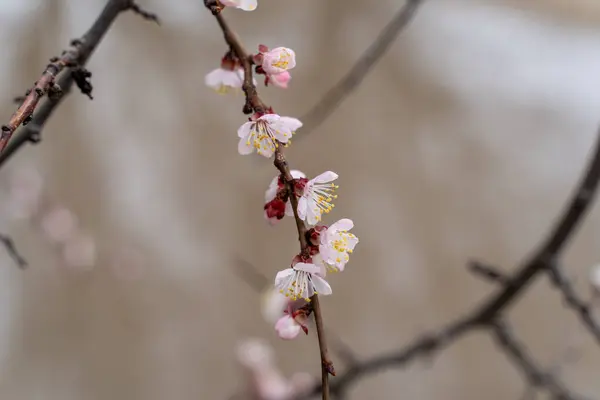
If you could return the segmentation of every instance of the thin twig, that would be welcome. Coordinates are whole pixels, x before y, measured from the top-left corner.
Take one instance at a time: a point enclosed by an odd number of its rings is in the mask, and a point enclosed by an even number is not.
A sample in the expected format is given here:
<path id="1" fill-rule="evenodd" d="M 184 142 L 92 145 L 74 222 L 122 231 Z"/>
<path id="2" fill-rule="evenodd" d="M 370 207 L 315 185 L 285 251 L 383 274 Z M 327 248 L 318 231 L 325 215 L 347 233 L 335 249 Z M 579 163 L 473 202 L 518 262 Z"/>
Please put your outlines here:
<path id="1" fill-rule="evenodd" d="M 300 136 L 305 136 L 313 131 L 327 119 L 329 115 L 333 113 L 346 97 L 354 91 L 360 84 L 366 76 L 387 51 L 401 31 L 410 23 L 418 8 L 424 0 L 407 0 L 400 10 L 396 13 L 392 20 L 385 26 L 374 41 L 365 51 L 344 77 L 340 79 L 301 119 L 304 125 Z"/>
<path id="2" fill-rule="evenodd" d="M 27 268 L 28 264 L 26 260 L 18 251 L 14 243 L 14 242 L 10 236 L 4 234 L 0 234 L 0 242 L 2 242 L 6 249 L 9 255 L 14 261 L 18 266 L 18 267 L 22 269 Z"/>
<path id="3" fill-rule="evenodd" d="M 490 281 L 504 285 L 508 283 L 508 278 L 505 273 L 501 272 L 498 268 L 490 265 L 484 264 L 478 261 L 470 261 L 467 266 L 470 272 L 474 273 L 473 274 Z"/>
<path id="4" fill-rule="evenodd" d="M 524 345 L 518 341 L 507 322 L 502 320 L 498 320 L 491 323 L 492 332 L 494 337 L 498 343 L 509 356 L 517 368 L 521 370 L 531 385 L 536 388 L 543 388 L 551 395 L 553 399 L 562 400 L 572 400 L 580 398 L 572 393 L 554 376 L 542 370 L 531 357 L 528 353 Z"/>
<path id="5" fill-rule="evenodd" d="M 548 271 L 555 289 L 556 288 L 562 293 L 563 299 L 567 306 L 574 310 L 578 315 L 582 323 L 593 337 L 600 345 L 600 324 L 594 316 L 591 304 L 580 298 L 575 289 L 558 264 L 553 264 Z"/>
<path id="6" fill-rule="evenodd" d="M 243 112 L 249 114 L 253 112 L 262 113 L 266 112 L 268 108 L 258 95 L 256 88 L 253 82 L 252 69 L 252 58 L 245 49 L 235 32 L 231 29 L 221 13 L 222 8 L 216 0 L 204 0 L 205 5 L 215 17 L 223 33 L 226 42 L 242 64 L 244 71 L 244 79 L 242 87 L 246 99 Z M 318 295 L 314 294 L 311 298 L 321 357 L 322 393 L 323 400 L 329 400 L 329 374 L 336 376 L 334 366 L 329 356 L 323 321 L 322 312 L 319 301 Z M 278 169 L 286 184 L 290 193 L 295 193 L 294 180 L 291 174 L 289 165 L 284 154 L 282 145 L 276 145 L 274 157 L 274 166 Z M 308 254 L 308 244 L 306 238 L 306 228 L 297 211 L 298 203 L 296 196 L 291 195 L 289 199 L 293 210 L 298 233 L 298 239 L 300 243 L 300 254 L 304 255 Z"/>
<path id="7" fill-rule="evenodd" d="M 140 14 L 141 9 L 131 0 L 109 0 L 92 26 L 81 39 L 72 40 L 72 49 L 64 52 L 60 57 L 53 57 L 39 78 L 35 83 L 32 89 L 28 90 L 20 105 L 7 124 L 1 127 L 0 142 L 0 153 L 4 152 L 13 134 L 18 127 L 32 122 L 34 127 L 25 131 L 24 136 L 10 152 L 12 154 L 25 143 L 37 140 L 30 138 L 38 137 L 44 122 L 49 116 L 55 106 L 59 104 L 61 97 L 70 90 L 73 80 L 75 80 L 84 93 L 91 96 L 91 85 L 88 80 L 90 74 L 82 68 L 92 54 L 119 14 L 125 10 L 133 9 Z M 49 94 L 47 101 L 48 107 L 42 112 L 43 116 L 32 120 L 33 113 L 44 94 Z M 68 77 L 63 77 L 57 85 L 56 78 L 66 67 L 71 68 L 73 73 Z M 153 14 L 145 13 L 144 17 Z M 0 165 L 7 159 L 3 158 Z"/>

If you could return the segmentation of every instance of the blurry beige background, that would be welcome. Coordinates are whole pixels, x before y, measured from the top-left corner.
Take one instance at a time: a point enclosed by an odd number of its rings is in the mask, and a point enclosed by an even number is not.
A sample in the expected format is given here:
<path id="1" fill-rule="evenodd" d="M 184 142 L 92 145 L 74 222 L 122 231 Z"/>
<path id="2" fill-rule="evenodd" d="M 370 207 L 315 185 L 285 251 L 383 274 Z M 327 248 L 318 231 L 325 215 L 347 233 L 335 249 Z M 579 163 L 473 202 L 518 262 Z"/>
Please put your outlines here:
<path id="1" fill-rule="evenodd" d="M 65 268 L 56 247 L 43 238 L 35 223 L 2 216 L 3 230 L 11 234 L 32 266 L 22 272 L 0 251 L 0 398 L 4 400 L 226 399 L 244 386 L 235 357 L 235 344 L 249 336 L 267 337 L 276 347 L 279 362 L 286 373 L 320 370 L 315 335 L 282 343 L 260 316 L 258 294 L 233 272 L 234 259 L 240 255 L 269 277 L 286 267 L 298 248 L 293 221 L 287 220 L 273 230 L 262 217 L 264 190 L 276 171 L 266 159 L 238 156 L 236 130 L 243 121 L 241 97 L 221 97 L 204 86 L 202 76 L 217 66 L 225 48 L 218 26 L 199 0 L 140 0 L 141 5 L 161 15 L 161 28 L 130 14 L 122 15 L 91 60 L 95 101 L 75 93 L 62 105 L 44 131 L 42 145 L 25 147 L 0 173 L 2 188 L 19 170 L 36 168 L 42 174 L 45 193 L 76 212 L 83 226 L 97 241 L 97 261 L 92 269 Z M 580 173 L 600 122 L 600 5 L 596 0 L 479 1 L 429 0 L 356 92 L 317 131 L 297 139 L 288 152 L 291 165 L 313 176 L 329 168 L 339 173 L 340 196 L 328 223 L 342 217 L 353 217 L 361 241 L 345 273 L 331 277 L 334 295 L 323 301 L 326 322 L 362 356 L 397 348 L 425 329 L 432 329 L 467 310 L 495 288 L 467 274 L 464 263 L 474 257 L 511 269 L 536 245 L 558 214 Z M 302 116 L 353 63 L 401 5 L 399 1 L 371 2 L 355 0 L 261 0 L 257 12 L 227 11 L 228 17 L 250 50 L 261 44 L 293 47 L 299 60 L 289 90 L 262 89 L 263 97 L 283 115 Z M 351 399 L 518 399 L 524 391 L 522 378 L 487 336 L 473 334 L 453 345 L 432 363 L 421 362 L 362 380 L 351 391 Z M 34 82 L 49 58 L 86 30 L 104 5 L 104 0 L 5 0 L 0 3 L 2 120 L 7 120 L 15 107 L 10 100 Z M 540 363 L 551 366 L 567 347 L 576 347 L 584 356 L 560 370 L 566 382 L 582 394 L 600 399 L 600 351 L 561 303 L 559 295 L 540 279 L 511 312 L 511 321 Z M 596 206 L 566 254 L 570 272 L 585 293 L 588 268 L 600 261 L 600 213 Z M 129 251 L 139 255 L 137 273 L 123 276 L 114 265 L 120 254 Z"/>

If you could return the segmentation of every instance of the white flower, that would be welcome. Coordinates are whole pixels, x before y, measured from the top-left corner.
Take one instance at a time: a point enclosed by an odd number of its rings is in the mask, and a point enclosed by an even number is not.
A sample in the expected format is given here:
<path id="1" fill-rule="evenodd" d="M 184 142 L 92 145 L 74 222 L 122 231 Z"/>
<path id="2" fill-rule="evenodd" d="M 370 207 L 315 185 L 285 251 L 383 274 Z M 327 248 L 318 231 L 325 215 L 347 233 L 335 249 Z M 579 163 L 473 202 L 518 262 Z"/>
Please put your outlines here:
<path id="1" fill-rule="evenodd" d="M 257 7 L 257 0 L 220 0 L 221 4 L 228 7 L 233 7 L 244 10 L 245 11 L 252 11 L 256 9 Z"/>
<path id="2" fill-rule="evenodd" d="M 322 213 L 329 213 L 335 205 L 330 202 L 338 196 L 332 193 L 339 187 L 331 183 L 338 178 L 337 174 L 331 171 L 327 171 L 307 182 L 303 194 L 298 203 L 298 213 L 301 219 L 306 221 L 310 225 L 314 225 L 321 220 Z"/>
<path id="3" fill-rule="evenodd" d="M 275 287 L 283 294 L 292 300 L 303 299 L 307 301 L 315 294 L 328 295 L 332 293 L 330 285 L 319 275 L 321 268 L 313 264 L 307 263 L 298 263 L 294 266 L 277 273 L 275 280 Z"/>
<path id="4" fill-rule="evenodd" d="M 238 130 L 238 136 L 240 139 L 238 146 L 238 152 L 242 155 L 251 154 L 255 149 L 257 153 L 267 157 L 271 157 L 280 143 L 287 143 L 298 128 L 302 127 L 302 123 L 297 119 L 289 117 L 283 117 L 276 114 L 264 114 L 256 120 L 244 123 Z"/>
<path id="5" fill-rule="evenodd" d="M 244 75 L 243 69 L 239 68 L 236 68 L 232 70 L 222 68 L 218 68 L 205 75 L 205 84 L 219 93 L 224 94 L 236 89 L 241 89 L 242 87 Z"/>
<path id="6" fill-rule="evenodd" d="M 325 264 L 330 271 L 343 271 L 347 262 L 349 261 L 349 254 L 352 253 L 354 248 L 359 241 L 356 236 L 348 232 L 353 226 L 353 221 L 349 219 L 341 219 L 330 226 L 324 231 L 320 232 L 320 241 L 319 252 Z"/>
<path id="7" fill-rule="evenodd" d="M 277 193 L 282 187 L 279 180 L 281 175 L 277 175 L 271 182 L 268 188 L 265 193 L 265 203 L 271 202 L 277 195 Z M 296 170 L 291 170 L 290 173 L 294 179 L 299 179 L 306 178 L 306 175 L 302 171 Z M 286 208 L 285 213 L 288 216 L 294 216 L 293 210 L 291 204 L 288 200 L 286 204 Z"/>

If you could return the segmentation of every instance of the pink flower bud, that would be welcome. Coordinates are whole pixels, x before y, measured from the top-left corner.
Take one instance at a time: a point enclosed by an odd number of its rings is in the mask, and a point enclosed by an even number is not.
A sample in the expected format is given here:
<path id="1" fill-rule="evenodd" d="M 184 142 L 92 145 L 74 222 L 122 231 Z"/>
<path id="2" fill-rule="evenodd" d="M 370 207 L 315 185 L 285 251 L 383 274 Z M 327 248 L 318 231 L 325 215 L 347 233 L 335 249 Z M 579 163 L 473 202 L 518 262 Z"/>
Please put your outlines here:
<path id="1" fill-rule="evenodd" d="M 277 74 L 272 74 L 267 76 L 268 82 L 272 83 L 276 86 L 284 89 L 288 87 L 288 84 L 291 79 L 291 75 L 288 71 L 284 71 L 284 72 Z"/>
<path id="2" fill-rule="evenodd" d="M 291 340 L 297 337 L 301 330 L 301 326 L 289 315 L 285 315 L 279 319 L 275 325 L 275 329 L 278 335 L 282 339 L 287 340 Z"/>
<path id="3" fill-rule="evenodd" d="M 264 205 L 265 217 L 271 224 L 275 224 L 280 220 L 284 218 L 286 209 L 286 203 L 281 199 L 276 197 L 276 198 L 272 200 Z"/>
<path id="4" fill-rule="evenodd" d="M 295 53 L 293 50 L 283 47 L 279 47 L 263 53 L 262 62 L 262 67 L 266 74 L 269 75 L 280 74 L 290 69 L 294 68 L 296 64 L 295 59 Z"/>

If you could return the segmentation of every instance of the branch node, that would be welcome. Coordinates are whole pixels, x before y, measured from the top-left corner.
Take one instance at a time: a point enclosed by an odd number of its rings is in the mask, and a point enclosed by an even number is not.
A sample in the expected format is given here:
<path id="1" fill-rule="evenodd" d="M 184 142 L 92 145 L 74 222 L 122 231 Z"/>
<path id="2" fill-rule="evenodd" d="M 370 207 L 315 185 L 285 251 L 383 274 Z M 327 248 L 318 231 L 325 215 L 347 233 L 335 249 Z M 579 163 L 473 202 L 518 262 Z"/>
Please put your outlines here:
<path id="1" fill-rule="evenodd" d="M 76 84 L 82 93 L 90 98 L 90 100 L 94 100 L 93 99 L 92 93 L 93 87 L 90 80 L 92 73 L 86 69 L 82 67 L 78 67 L 71 70 L 71 75 Z"/>

